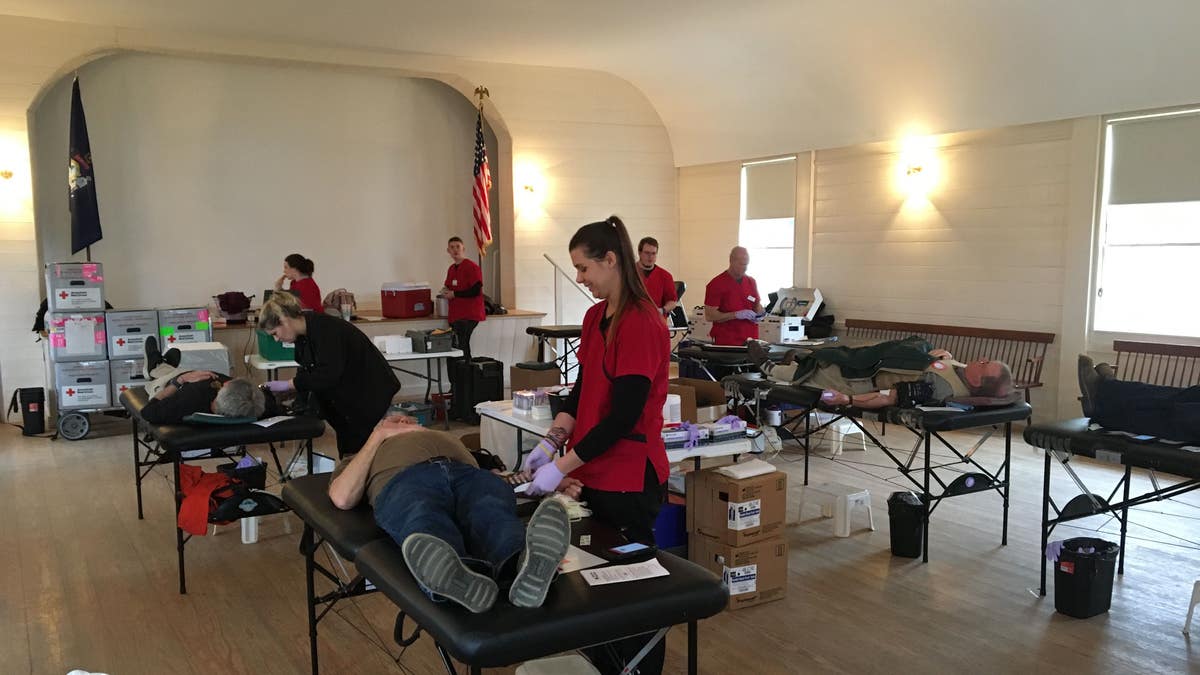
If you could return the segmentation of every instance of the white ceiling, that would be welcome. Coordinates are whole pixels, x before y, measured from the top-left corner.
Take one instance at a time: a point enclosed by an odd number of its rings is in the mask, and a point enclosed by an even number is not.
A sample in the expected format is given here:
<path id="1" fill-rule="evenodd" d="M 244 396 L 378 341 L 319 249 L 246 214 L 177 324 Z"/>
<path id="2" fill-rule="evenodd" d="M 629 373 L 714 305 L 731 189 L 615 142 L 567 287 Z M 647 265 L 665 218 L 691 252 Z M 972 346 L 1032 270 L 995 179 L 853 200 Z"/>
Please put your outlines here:
<path id="1" fill-rule="evenodd" d="M 187 30 L 246 38 L 426 53 L 521 64 L 585 68 L 610 72 L 638 86 L 658 111 L 670 133 L 677 165 L 751 158 L 925 133 L 982 128 L 1200 101 L 1200 0 L 657 0 L 494 0 L 490 2 L 383 0 L 0 0 L 0 14 L 136 28 Z"/>

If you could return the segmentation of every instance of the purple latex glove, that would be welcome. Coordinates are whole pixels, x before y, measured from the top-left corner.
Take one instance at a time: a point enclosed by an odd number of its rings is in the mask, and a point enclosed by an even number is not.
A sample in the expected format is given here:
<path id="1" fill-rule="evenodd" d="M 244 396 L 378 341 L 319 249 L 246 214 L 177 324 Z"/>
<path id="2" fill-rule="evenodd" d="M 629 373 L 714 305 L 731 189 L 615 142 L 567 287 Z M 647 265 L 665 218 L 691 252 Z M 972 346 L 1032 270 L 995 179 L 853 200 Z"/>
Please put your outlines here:
<path id="1" fill-rule="evenodd" d="M 525 457 L 522 464 L 522 471 L 533 473 L 541 467 L 552 461 L 559 451 L 549 439 L 543 438 Z"/>
<path id="2" fill-rule="evenodd" d="M 1045 556 L 1048 562 L 1054 563 L 1058 561 L 1064 542 L 1063 540 L 1054 541 L 1048 542 L 1045 551 Z"/>
<path id="3" fill-rule="evenodd" d="M 700 432 L 699 426 L 684 420 L 679 426 L 679 430 L 686 431 L 688 435 L 683 447 L 686 449 L 695 447 L 699 444 Z"/>
<path id="4" fill-rule="evenodd" d="M 736 415 L 728 415 L 716 421 L 717 424 L 730 424 L 732 429 L 737 430 L 746 428 L 746 422 Z"/>
<path id="5" fill-rule="evenodd" d="M 758 317 L 754 310 L 750 309 L 743 309 L 735 312 L 735 318 L 743 320 L 753 321 L 757 321 Z"/>
<path id="6" fill-rule="evenodd" d="M 526 496 L 535 497 L 553 493 L 565 477 L 554 462 L 548 462 L 539 468 L 535 473 L 531 482 L 525 492 Z"/>
<path id="7" fill-rule="evenodd" d="M 291 390 L 291 385 L 289 381 L 274 380 L 266 382 L 266 387 L 271 391 L 277 393 L 283 393 Z"/>

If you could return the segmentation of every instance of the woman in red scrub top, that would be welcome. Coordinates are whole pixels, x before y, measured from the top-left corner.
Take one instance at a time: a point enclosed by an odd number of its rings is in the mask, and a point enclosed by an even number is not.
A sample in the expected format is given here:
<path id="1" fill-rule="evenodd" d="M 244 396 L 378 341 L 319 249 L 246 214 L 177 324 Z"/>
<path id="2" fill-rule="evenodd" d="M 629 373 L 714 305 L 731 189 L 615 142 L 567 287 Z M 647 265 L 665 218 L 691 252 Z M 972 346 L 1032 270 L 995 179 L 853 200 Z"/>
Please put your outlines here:
<path id="1" fill-rule="evenodd" d="M 653 525 L 664 497 L 669 465 L 661 434 L 668 379 L 669 337 L 659 310 L 648 297 L 627 230 L 620 219 L 612 215 L 606 220 L 581 227 L 568 244 L 577 279 L 600 301 L 585 314 L 579 350 L 580 373 L 563 411 L 557 415 L 548 435 L 527 457 L 523 468 L 536 471 L 527 495 L 550 494 L 567 474 L 583 482 L 582 498 L 596 518 L 622 531 L 629 540 L 653 544 Z M 638 667 L 643 674 L 660 671 L 665 644 L 661 641 Z M 596 648 L 619 660 L 628 660 L 624 641 Z M 637 637 L 628 639 L 633 655 L 647 640 Z M 556 457 L 565 446 L 566 454 Z"/>
<path id="2" fill-rule="evenodd" d="M 285 282 L 290 282 L 289 290 L 297 296 L 303 309 L 319 314 L 324 313 L 319 285 L 311 278 L 315 268 L 313 261 L 300 254 L 289 254 L 285 259 L 282 276 L 275 283 L 275 291 L 282 291 Z"/>

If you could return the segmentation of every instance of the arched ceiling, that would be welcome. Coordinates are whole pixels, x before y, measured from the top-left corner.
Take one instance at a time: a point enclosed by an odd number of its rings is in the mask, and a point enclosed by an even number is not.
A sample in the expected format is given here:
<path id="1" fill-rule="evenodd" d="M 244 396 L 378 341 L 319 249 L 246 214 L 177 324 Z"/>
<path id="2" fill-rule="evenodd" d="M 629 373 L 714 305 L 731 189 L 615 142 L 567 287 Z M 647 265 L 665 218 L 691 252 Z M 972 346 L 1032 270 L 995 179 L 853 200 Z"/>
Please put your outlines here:
<path id="1" fill-rule="evenodd" d="M 186 3 L 173 0 L 0 0 L 0 14 L 129 28 L 187 31 L 260 40 L 434 54 L 500 62 L 608 71 L 636 85 L 658 111 L 670 135 L 677 166 L 740 159 L 893 138 L 910 133 L 943 132 L 1200 102 L 1200 3 L 1195 0 L 859 0 L 608 0 L 591 4 L 566 0 L 421 1 L 407 0 L 209 0 Z"/>

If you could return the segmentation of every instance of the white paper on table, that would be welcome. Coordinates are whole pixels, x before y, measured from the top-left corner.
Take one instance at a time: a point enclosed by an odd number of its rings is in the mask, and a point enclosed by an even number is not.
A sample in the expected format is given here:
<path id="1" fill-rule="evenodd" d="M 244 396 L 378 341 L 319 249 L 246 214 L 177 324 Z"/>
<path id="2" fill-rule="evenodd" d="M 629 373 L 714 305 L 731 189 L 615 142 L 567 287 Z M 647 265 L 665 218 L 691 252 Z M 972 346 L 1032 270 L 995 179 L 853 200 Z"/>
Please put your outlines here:
<path id="1" fill-rule="evenodd" d="M 560 566 L 560 572 L 565 574 L 570 572 L 592 568 L 604 564 L 605 560 L 589 552 L 572 545 L 571 544 Z"/>
<path id="2" fill-rule="evenodd" d="M 645 562 L 583 570 L 581 574 L 588 585 L 592 586 L 633 581 L 669 575 L 668 571 L 656 559 Z"/>
<path id="3" fill-rule="evenodd" d="M 292 418 L 286 415 L 280 415 L 256 421 L 254 424 L 263 427 L 269 427 Z"/>
<path id="4" fill-rule="evenodd" d="M 64 328 L 66 345 L 66 353 L 71 354 L 90 354 L 95 350 L 94 343 L 95 339 L 94 322 L 84 319 L 69 318 L 65 322 Z"/>

